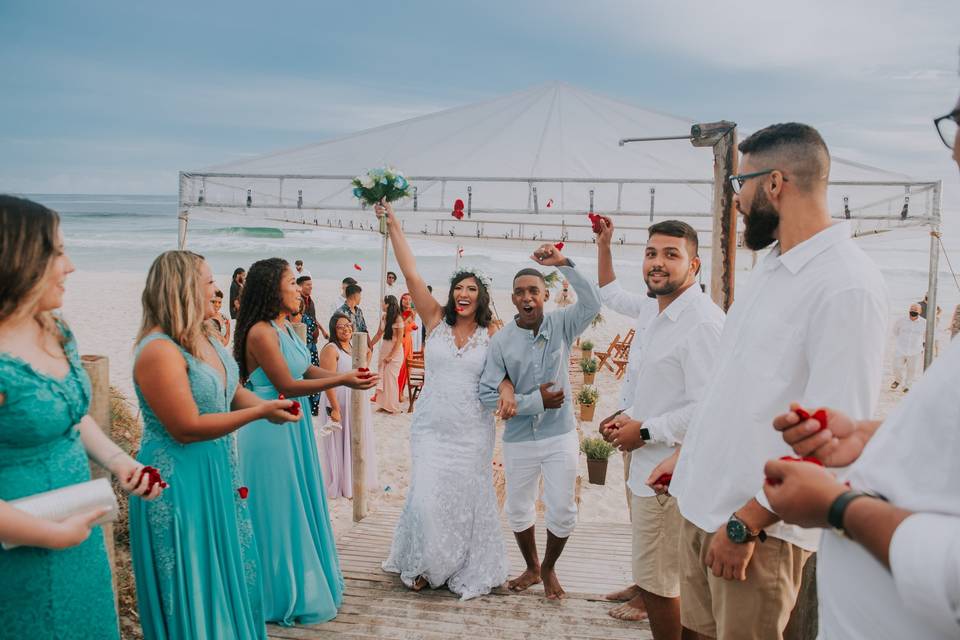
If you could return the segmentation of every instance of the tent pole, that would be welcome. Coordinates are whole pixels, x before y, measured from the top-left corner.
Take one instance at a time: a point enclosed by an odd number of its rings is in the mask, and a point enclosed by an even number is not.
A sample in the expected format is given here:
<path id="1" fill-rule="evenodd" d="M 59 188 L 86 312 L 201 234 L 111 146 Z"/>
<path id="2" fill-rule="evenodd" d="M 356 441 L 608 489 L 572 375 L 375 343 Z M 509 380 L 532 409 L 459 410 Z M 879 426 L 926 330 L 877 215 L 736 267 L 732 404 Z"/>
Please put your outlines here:
<path id="1" fill-rule="evenodd" d="M 937 297 L 939 262 L 939 248 L 942 187 L 942 181 L 934 183 L 933 192 L 933 207 L 932 216 L 935 220 L 931 223 L 930 232 L 930 249 L 928 275 L 927 310 L 927 320 L 925 336 L 924 363 L 924 370 L 929 367 L 933 360 L 937 327 Z"/>
<path id="2" fill-rule="evenodd" d="M 184 201 L 184 185 L 187 178 L 184 172 L 179 172 L 178 179 L 178 207 L 179 211 L 178 220 L 178 250 L 185 250 L 186 244 L 188 226 L 189 212 Z"/>
<path id="3" fill-rule="evenodd" d="M 381 270 L 380 277 L 379 300 L 377 306 L 378 316 L 377 316 L 379 324 L 379 313 L 382 307 L 383 302 L 386 295 L 386 279 L 388 254 L 389 232 L 385 227 L 382 233 Z"/>

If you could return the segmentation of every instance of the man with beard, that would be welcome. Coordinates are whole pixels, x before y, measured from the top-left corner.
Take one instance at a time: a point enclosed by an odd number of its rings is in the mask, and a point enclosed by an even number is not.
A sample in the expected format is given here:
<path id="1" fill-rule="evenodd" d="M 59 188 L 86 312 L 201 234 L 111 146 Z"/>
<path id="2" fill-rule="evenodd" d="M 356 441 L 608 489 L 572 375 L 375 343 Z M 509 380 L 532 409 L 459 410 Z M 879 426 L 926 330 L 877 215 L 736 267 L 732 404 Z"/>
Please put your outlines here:
<path id="1" fill-rule="evenodd" d="M 637 338 L 641 344 L 630 405 L 603 428 L 604 438 L 625 451 L 632 451 L 628 483 L 631 495 L 632 529 L 632 568 L 636 596 L 610 613 L 616 618 L 631 610 L 647 610 L 654 639 L 681 639 L 679 543 L 681 520 L 674 498 L 666 492 L 667 481 L 661 479 L 656 492 L 644 482 L 661 460 L 673 453 L 682 442 L 695 407 L 709 383 L 723 327 L 724 313 L 701 289 L 696 282 L 700 266 L 697 232 L 683 221 L 668 220 L 651 225 L 644 254 L 643 275 L 648 290 L 656 296 L 657 314 Z M 613 227 L 604 220 L 604 229 Z"/>
<path id="2" fill-rule="evenodd" d="M 805 526 L 833 528 L 824 532 L 818 554 L 819 630 L 822 638 L 852 640 L 943 640 L 960 637 L 960 465 L 960 440 L 957 429 L 960 399 L 955 391 L 960 373 L 960 345 L 953 343 L 914 386 L 910 394 L 885 421 L 855 420 L 828 409 L 827 429 L 802 419 L 792 410 L 772 422 L 798 455 L 815 456 L 828 467 L 849 467 L 845 485 L 829 471 L 813 464 L 791 464 L 772 459 L 764 471 L 774 482 L 764 487 L 771 504 L 787 521 Z M 960 167 L 960 99 L 950 112 L 935 120 L 943 143 L 951 150 L 953 159 Z"/>
<path id="3" fill-rule="evenodd" d="M 804 563 L 816 546 L 821 532 L 781 523 L 762 492 L 765 461 L 792 453 L 769 422 L 793 401 L 810 408 L 833 406 L 860 420 L 871 417 L 879 395 L 888 296 L 879 270 L 852 240 L 849 222 L 832 223 L 827 201 L 830 154 L 818 131 L 804 124 L 791 123 L 768 126 L 740 143 L 742 174 L 732 177 L 738 210 L 745 216 L 745 244 L 756 251 L 777 243 L 751 272 L 749 285 L 728 312 L 711 382 L 697 408 L 681 449 L 670 489 L 681 512 L 681 613 L 683 626 L 703 636 L 721 639 L 781 639 L 799 590 Z M 652 476 L 670 470 L 669 461 L 655 469 Z"/>

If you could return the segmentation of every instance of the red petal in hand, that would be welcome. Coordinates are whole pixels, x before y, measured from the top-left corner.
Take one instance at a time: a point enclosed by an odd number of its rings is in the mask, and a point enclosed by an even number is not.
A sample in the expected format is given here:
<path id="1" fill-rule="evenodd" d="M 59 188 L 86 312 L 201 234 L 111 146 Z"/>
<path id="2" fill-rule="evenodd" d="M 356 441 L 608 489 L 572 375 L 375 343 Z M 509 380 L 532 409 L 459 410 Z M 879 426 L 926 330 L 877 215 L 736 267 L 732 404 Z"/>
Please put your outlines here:
<path id="1" fill-rule="evenodd" d="M 559 242 L 554 244 L 555 248 L 559 251 L 562 251 L 564 247 L 565 246 L 563 242 Z"/>
<path id="2" fill-rule="evenodd" d="M 668 473 L 664 473 L 659 477 L 655 480 L 654 484 L 657 485 L 669 486 L 672 479 L 672 474 Z"/>
<path id="3" fill-rule="evenodd" d="M 820 425 L 818 432 L 827 428 L 827 415 L 825 409 L 819 409 L 812 414 L 802 408 L 797 407 L 794 411 L 802 421 L 808 420 L 812 418 L 816 420 Z"/>
<path id="4" fill-rule="evenodd" d="M 238 488 L 238 493 L 241 499 L 247 499 L 249 492 L 249 491 L 248 487 L 244 486 Z"/>
<path id="5" fill-rule="evenodd" d="M 144 466 L 140 472 L 140 477 L 138 480 L 138 485 L 145 474 L 148 478 L 147 492 L 151 491 L 155 485 L 160 485 L 161 489 L 166 489 L 169 485 L 163 481 L 161 476 L 158 470 L 151 466 Z"/>
<path id="6" fill-rule="evenodd" d="M 815 464 L 822 467 L 825 465 L 817 458 L 808 456 L 803 457 L 789 456 L 781 456 L 778 460 L 793 462 L 805 462 Z M 777 486 L 783 483 L 781 480 L 767 477 L 764 482 L 771 486 Z"/>
<path id="7" fill-rule="evenodd" d="M 592 225 L 592 231 L 597 234 L 601 233 L 604 229 L 602 222 L 603 217 L 601 215 L 597 214 L 591 212 L 587 214 L 590 221 Z"/>
<path id="8" fill-rule="evenodd" d="M 292 405 L 289 410 L 292 415 L 299 416 L 300 414 L 301 406 L 298 401 L 293 401 Z"/>

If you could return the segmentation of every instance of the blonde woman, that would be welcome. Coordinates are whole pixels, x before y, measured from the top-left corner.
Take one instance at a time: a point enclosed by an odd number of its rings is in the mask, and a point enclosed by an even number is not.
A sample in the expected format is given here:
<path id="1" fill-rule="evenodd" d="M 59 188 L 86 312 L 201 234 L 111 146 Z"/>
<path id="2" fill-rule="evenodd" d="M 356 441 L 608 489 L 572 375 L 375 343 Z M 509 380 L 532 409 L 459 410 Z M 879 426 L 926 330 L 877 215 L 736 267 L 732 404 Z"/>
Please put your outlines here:
<path id="1" fill-rule="evenodd" d="M 11 506 L 7 501 L 90 480 L 88 457 L 115 475 L 127 492 L 153 499 L 161 492 L 160 486 L 147 491 L 147 480 L 139 475 L 140 465 L 109 439 L 87 413 L 90 401 L 90 382 L 80 363 L 76 342 L 68 326 L 52 312 L 62 306 L 66 277 L 75 269 L 65 252 L 57 213 L 35 202 L 0 195 L 0 541 L 21 546 L 0 552 L 0 636 L 14 638 L 119 638 L 110 571 L 101 528 L 90 527 L 105 511 L 90 511 L 56 522 L 36 518 Z"/>
<path id="2" fill-rule="evenodd" d="M 157 469 L 169 488 L 153 503 L 134 502 L 130 511 L 131 549 L 137 586 L 140 620 L 146 640 L 166 638 L 266 638 L 258 563 L 247 504 L 247 490 L 240 480 L 234 431 L 258 418 L 271 421 L 279 438 L 288 427 L 283 423 L 297 420 L 290 400 L 263 400 L 239 385 L 238 367 L 206 322 L 215 315 L 216 285 L 209 266 L 201 256 L 186 251 L 170 251 L 160 255 L 150 268 L 142 297 L 143 319 L 137 342 L 134 381 L 145 424 L 139 460 Z"/>

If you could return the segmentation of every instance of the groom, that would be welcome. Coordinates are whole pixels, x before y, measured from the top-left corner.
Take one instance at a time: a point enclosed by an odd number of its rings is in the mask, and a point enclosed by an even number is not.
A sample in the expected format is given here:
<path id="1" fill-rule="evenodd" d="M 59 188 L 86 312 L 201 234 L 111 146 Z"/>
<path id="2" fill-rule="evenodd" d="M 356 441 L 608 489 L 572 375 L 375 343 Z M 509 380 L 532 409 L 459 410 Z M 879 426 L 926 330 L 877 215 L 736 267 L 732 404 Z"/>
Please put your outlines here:
<path id="1" fill-rule="evenodd" d="M 522 591 L 542 580 L 547 599 L 558 600 L 565 595 L 553 568 L 576 522 L 575 488 L 579 445 L 570 393 L 569 354 L 573 342 L 592 322 L 601 309 L 599 292 L 553 244 L 543 244 L 532 256 L 543 267 L 556 267 L 571 284 L 578 297 L 575 304 L 544 315 L 543 307 L 548 295 L 543 273 L 534 268 L 522 269 L 514 277 L 512 299 L 519 313 L 491 339 L 480 384 L 480 399 L 491 410 L 498 407 L 498 387 L 506 375 L 516 388 L 516 415 L 508 420 L 503 438 L 503 453 L 506 482 L 505 512 L 527 566 L 523 574 L 508 583 L 511 590 Z M 541 565 L 534 533 L 537 496 L 541 474 L 544 481 L 545 520 L 547 529 L 547 548 Z"/>

